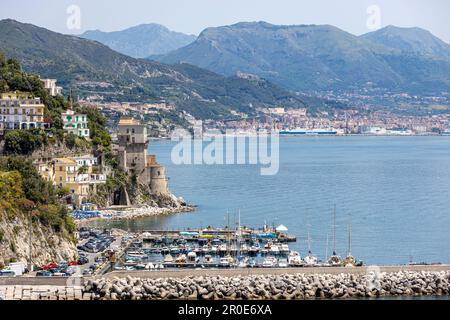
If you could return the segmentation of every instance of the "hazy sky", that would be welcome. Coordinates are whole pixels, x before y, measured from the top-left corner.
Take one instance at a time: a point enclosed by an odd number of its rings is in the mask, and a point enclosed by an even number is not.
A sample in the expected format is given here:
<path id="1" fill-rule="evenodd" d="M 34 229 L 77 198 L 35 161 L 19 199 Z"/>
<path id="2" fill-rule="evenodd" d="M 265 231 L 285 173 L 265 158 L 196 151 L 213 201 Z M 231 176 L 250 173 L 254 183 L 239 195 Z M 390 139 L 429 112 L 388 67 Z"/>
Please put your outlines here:
<path id="1" fill-rule="evenodd" d="M 371 31 L 367 26 L 368 15 L 367 10 L 371 5 L 377 5 L 380 10 L 380 25 L 415 26 L 427 29 L 450 44 L 450 1 L 446 0 L 292 0 L 130 0 L 122 1 L 110 0 L 1 0 L 0 19 L 9 18 L 38 25 L 54 31 L 77 34 L 90 29 L 99 29 L 105 31 L 119 30 L 139 24 L 153 22 L 162 24 L 173 30 L 186 33 L 197 34 L 207 27 L 231 24 L 241 21 L 265 21 L 276 24 L 332 24 L 354 34 L 361 34 Z M 67 27 L 68 9 L 72 5 L 76 5 L 80 10 L 79 28 Z"/>

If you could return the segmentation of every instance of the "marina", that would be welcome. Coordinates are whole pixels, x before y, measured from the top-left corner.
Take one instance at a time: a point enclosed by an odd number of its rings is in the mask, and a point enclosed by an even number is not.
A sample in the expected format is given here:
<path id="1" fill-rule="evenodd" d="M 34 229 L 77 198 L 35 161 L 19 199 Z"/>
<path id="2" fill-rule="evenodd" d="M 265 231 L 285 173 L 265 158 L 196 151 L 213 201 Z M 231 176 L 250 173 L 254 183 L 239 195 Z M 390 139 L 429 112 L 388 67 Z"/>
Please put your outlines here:
<path id="1" fill-rule="evenodd" d="M 283 224 L 273 229 L 265 225 L 261 229 L 239 228 L 233 230 L 225 228 L 190 230 L 183 231 L 175 230 L 155 230 L 138 233 L 125 250 L 122 257 L 115 264 L 112 270 L 157 270 L 169 268 L 274 268 L 329 266 L 361 266 L 362 262 L 354 260 L 344 262 L 340 260 L 334 263 L 321 261 L 310 252 L 302 259 L 301 253 L 290 249 L 289 244 L 296 242 L 297 236 L 287 233 L 288 230 Z"/>

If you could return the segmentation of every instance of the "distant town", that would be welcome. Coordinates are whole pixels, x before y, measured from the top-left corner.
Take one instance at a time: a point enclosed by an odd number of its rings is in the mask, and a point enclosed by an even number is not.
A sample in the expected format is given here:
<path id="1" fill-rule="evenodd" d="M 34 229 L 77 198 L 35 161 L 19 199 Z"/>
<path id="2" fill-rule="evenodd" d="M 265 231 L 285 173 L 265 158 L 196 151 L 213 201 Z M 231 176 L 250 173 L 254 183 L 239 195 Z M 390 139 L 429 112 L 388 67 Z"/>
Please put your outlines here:
<path id="1" fill-rule="evenodd" d="M 256 107 L 254 116 L 231 110 L 231 116 L 226 119 L 207 119 L 202 121 L 204 131 L 211 130 L 219 130 L 223 132 L 231 130 L 238 134 L 250 134 L 259 130 L 265 130 L 271 133 L 300 129 L 314 133 L 310 130 L 332 130 L 338 135 L 358 134 L 367 135 L 446 135 L 450 134 L 450 112 L 447 108 L 450 97 L 419 97 L 406 94 L 382 94 L 383 101 L 375 101 L 374 95 L 354 94 L 341 94 L 330 92 L 322 96 L 348 105 L 349 109 L 336 109 L 332 112 L 320 111 L 314 115 L 310 114 L 308 108 L 263 107 Z M 122 116 L 131 116 L 144 121 L 147 125 L 149 136 L 156 138 L 169 138 L 172 132 L 178 128 L 191 129 L 200 120 L 185 111 L 178 111 L 175 106 L 162 101 L 155 103 L 121 102 L 104 102 L 100 95 L 78 100 L 81 105 L 95 107 L 99 109 L 109 120 L 112 128 Z M 397 109 L 387 106 L 392 104 L 397 105 Z M 380 107 L 380 103 L 386 103 L 386 107 Z M 397 110 L 403 105 L 405 106 L 403 110 Z M 405 105 L 411 106 L 408 110 Z"/>

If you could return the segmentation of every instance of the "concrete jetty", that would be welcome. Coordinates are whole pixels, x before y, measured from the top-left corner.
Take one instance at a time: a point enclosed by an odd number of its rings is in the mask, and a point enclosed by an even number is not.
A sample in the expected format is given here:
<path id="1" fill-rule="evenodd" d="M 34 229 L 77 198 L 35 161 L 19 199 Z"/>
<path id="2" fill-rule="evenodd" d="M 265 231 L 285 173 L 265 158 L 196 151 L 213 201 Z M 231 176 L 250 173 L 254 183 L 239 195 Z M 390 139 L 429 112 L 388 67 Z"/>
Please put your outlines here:
<path id="1" fill-rule="evenodd" d="M 339 267 L 269 269 L 172 270 L 152 271 L 112 272 L 98 277 L 82 278 L 70 286 L 70 278 L 36 278 L 30 277 L 0 278 L 0 299 L 15 300 L 76 300 L 109 299 L 252 299 L 318 299 L 361 298 L 399 296 L 438 296 L 450 294 L 450 265 L 432 265 L 430 266 L 396 266 L 345 268 Z"/>

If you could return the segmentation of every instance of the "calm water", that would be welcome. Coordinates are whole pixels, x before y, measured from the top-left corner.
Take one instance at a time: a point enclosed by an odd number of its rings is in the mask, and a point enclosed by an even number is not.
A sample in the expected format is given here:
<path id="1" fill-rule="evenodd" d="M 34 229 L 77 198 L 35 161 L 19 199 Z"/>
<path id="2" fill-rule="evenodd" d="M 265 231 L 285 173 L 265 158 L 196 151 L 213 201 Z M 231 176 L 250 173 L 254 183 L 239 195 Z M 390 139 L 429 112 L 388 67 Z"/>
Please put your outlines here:
<path id="1" fill-rule="evenodd" d="M 345 255 L 347 251 L 348 227 L 350 220 L 352 228 L 352 254 L 368 264 L 407 264 L 411 259 L 417 262 L 450 262 L 450 138 L 446 137 L 286 137 L 280 139 L 280 170 L 276 176 L 261 176 L 258 166 L 240 165 L 179 165 L 172 164 L 170 154 L 173 143 L 168 141 L 151 142 L 150 152 L 157 155 L 158 161 L 166 166 L 171 191 L 198 206 L 197 212 L 165 217 L 140 219 L 135 221 L 109 221 L 96 224 L 118 226 L 132 230 L 219 226 L 224 226 L 224 218 L 228 209 L 232 220 L 235 212 L 241 209 L 241 224 L 256 227 L 266 222 L 271 225 L 285 224 L 299 239 L 290 246 L 304 254 L 307 249 L 306 237 L 309 223 L 313 252 L 323 260 L 327 249 L 327 233 L 329 237 L 328 254 L 332 249 L 332 220 L 333 204 L 337 206 L 337 250 L 340 255 Z"/>

